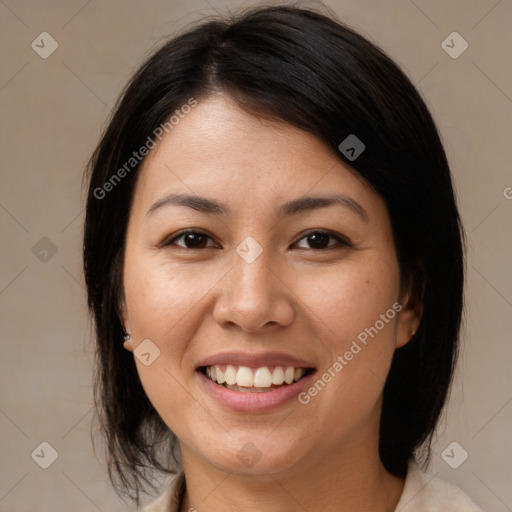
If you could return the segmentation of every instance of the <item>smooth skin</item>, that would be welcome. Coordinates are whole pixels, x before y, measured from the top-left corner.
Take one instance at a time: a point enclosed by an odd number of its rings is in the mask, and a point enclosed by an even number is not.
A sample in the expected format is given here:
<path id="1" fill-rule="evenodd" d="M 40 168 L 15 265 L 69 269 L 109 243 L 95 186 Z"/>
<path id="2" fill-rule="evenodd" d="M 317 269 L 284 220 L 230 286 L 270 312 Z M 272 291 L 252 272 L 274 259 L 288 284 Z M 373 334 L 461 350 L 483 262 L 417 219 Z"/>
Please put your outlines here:
<path id="1" fill-rule="evenodd" d="M 283 122 L 263 120 L 246 113 L 227 95 L 217 94 L 202 100 L 147 156 L 138 177 L 129 219 L 123 277 L 125 298 L 120 307 L 125 331 L 131 334 L 134 348 L 148 338 L 161 350 L 160 356 L 148 367 L 135 357 L 140 380 L 152 404 L 179 441 L 187 485 L 182 511 L 192 508 L 210 511 L 264 510 L 268 512 L 319 511 L 394 511 L 405 481 L 386 472 L 378 455 L 378 437 L 383 388 L 395 349 L 407 343 L 420 322 L 421 312 L 413 306 L 406 289 L 401 295 L 398 262 L 386 203 L 335 154 L 313 135 Z M 320 377 L 361 333 L 397 302 L 404 307 L 306 406 L 295 399 L 271 411 L 240 414 L 214 401 L 202 384 L 196 368 L 203 358 L 225 351 L 263 352 L 280 351 L 311 362 Z M 349 206 L 338 204 L 279 217 L 276 209 L 283 203 L 302 196 L 324 196 L 338 193 L 358 203 L 368 218 Z M 167 204 L 148 213 L 153 205 L 170 194 L 198 195 L 226 204 L 232 213 L 205 213 L 186 206 Z M 235 250 L 248 237 L 255 239 L 264 251 L 253 263 L 247 263 Z M 249 442 L 261 452 L 261 459 L 249 468 L 236 455 Z M 332 236 L 320 239 L 308 236 L 315 230 L 330 231 Z M 188 229 L 201 233 L 189 243 L 181 234 Z"/>

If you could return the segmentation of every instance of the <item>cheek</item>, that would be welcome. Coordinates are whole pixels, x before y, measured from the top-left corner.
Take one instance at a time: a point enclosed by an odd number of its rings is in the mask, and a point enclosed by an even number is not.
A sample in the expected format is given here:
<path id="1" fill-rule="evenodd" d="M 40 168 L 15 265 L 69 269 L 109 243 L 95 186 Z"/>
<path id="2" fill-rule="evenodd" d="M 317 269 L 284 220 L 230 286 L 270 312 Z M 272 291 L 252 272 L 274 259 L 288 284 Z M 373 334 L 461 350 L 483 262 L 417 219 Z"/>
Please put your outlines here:
<path id="1" fill-rule="evenodd" d="M 324 344 L 330 351 L 330 362 L 326 367 L 327 374 L 319 375 L 320 380 L 332 382 L 327 389 L 324 405 L 337 403 L 338 407 L 331 410 L 333 417 L 338 417 L 336 411 L 343 415 L 344 411 L 351 410 L 355 416 L 359 414 L 364 415 L 373 409 L 379 398 L 387 376 L 395 348 L 396 324 L 401 305 L 397 302 L 399 291 L 399 276 L 398 265 L 393 262 L 379 260 L 362 265 L 345 272 L 339 272 L 335 279 L 327 280 L 321 291 L 314 296 L 317 302 L 316 310 L 321 313 L 323 322 Z"/>
<path id="2" fill-rule="evenodd" d="M 388 334 L 396 319 L 396 311 L 392 308 L 399 295 L 399 276 L 398 265 L 394 261 L 374 258 L 363 258 L 359 260 L 349 261 L 313 278 L 301 276 L 299 292 L 307 307 L 315 313 L 313 317 L 318 319 L 318 325 L 325 336 L 336 349 L 341 349 L 349 342 L 379 321 L 378 327 L 384 336 Z M 385 319 L 384 326 L 381 325 L 381 315 L 385 315 Z"/>
<path id="3" fill-rule="evenodd" d="M 374 259 L 367 258 L 341 267 L 323 277 L 315 288 L 303 291 L 307 306 L 316 314 L 311 317 L 317 318 L 315 331 L 319 334 L 327 359 L 318 378 L 326 384 L 325 400 L 319 400 L 317 406 L 321 408 L 337 402 L 338 406 L 330 410 L 334 417 L 338 417 L 336 410 L 342 415 L 349 409 L 354 415 L 365 414 L 373 408 L 378 400 L 388 373 L 395 348 L 397 315 L 402 306 L 397 302 L 399 291 L 399 275 L 398 264 L 392 260 Z M 317 389 L 323 389 L 323 384 L 318 382 Z"/>
<path id="4" fill-rule="evenodd" d="M 177 270 L 132 251 L 126 258 L 124 276 L 125 292 L 132 330 L 132 337 L 135 341 L 135 348 L 144 340 L 149 339 L 159 348 L 160 354 L 148 367 L 136 357 L 135 361 L 139 378 L 148 398 L 165 422 L 173 431 L 182 433 L 182 415 L 172 414 L 177 410 L 191 414 L 195 404 L 183 390 L 188 384 L 187 377 L 182 371 L 182 365 L 188 342 L 194 335 L 197 325 L 191 313 L 206 291 L 202 291 L 189 273 Z"/>
<path id="5" fill-rule="evenodd" d="M 125 281 L 126 298 L 131 321 L 136 332 L 136 338 L 154 337 L 156 342 L 167 342 L 174 339 L 175 342 L 169 344 L 171 348 L 179 348 L 179 340 L 184 338 L 173 334 L 181 331 L 187 324 L 187 318 L 214 283 L 214 279 L 209 277 L 209 272 L 201 272 L 201 278 L 198 280 L 198 272 L 191 269 L 176 268 L 167 263 L 155 262 L 152 258 L 134 255 L 126 260 L 124 277 Z"/>

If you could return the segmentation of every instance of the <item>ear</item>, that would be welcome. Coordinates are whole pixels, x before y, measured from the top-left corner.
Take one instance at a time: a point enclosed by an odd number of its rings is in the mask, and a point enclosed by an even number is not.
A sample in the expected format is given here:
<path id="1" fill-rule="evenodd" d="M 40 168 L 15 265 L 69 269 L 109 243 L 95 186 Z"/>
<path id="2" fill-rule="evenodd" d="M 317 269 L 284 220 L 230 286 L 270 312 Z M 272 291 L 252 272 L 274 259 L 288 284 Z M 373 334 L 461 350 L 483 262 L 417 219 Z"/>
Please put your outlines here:
<path id="1" fill-rule="evenodd" d="M 126 305 L 125 305 L 124 300 L 119 306 L 119 313 L 120 317 L 125 333 L 130 334 L 131 332 Z M 125 341 L 123 342 L 123 346 L 127 351 L 133 352 L 134 348 L 133 341 L 130 337 L 125 337 Z"/>
<path id="2" fill-rule="evenodd" d="M 399 348 L 407 344 L 418 330 L 423 313 L 423 305 L 417 293 L 411 288 L 405 295 L 401 303 L 402 309 L 399 314 L 396 331 L 396 348 Z"/>
<path id="3" fill-rule="evenodd" d="M 129 334 L 131 331 L 129 319 L 126 304 L 124 299 L 125 298 L 121 299 L 119 303 L 118 310 L 121 322 L 123 326 L 125 333 Z"/>

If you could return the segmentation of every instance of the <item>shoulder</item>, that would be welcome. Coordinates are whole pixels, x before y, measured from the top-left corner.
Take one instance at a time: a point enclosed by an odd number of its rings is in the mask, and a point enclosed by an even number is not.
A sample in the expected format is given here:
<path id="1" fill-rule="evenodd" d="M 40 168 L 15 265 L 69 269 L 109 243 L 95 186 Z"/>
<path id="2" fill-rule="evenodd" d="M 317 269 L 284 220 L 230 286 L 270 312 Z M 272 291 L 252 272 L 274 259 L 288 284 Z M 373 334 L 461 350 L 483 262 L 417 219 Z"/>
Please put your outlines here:
<path id="1" fill-rule="evenodd" d="M 179 512 L 185 479 L 184 478 L 184 474 L 182 471 L 170 477 L 165 490 L 157 499 L 146 506 L 142 510 L 142 512 Z"/>
<path id="2" fill-rule="evenodd" d="M 416 461 L 412 460 L 409 464 L 408 471 L 403 491 L 399 501 L 394 512 L 483 512 L 483 510 L 466 494 L 459 488 L 449 482 L 426 473 L 422 472 Z"/>

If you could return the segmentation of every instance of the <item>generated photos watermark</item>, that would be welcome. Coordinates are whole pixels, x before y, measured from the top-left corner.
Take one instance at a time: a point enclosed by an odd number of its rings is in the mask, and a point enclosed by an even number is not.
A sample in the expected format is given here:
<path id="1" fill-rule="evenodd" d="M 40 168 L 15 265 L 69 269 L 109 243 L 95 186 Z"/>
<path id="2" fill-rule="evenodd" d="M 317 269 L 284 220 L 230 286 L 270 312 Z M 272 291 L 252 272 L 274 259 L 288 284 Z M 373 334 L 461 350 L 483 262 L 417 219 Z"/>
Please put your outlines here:
<path id="1" fill-rule="evenodd" d="M 312 398 L 318 395 L 319 392 L 324 389 L 329 382 L 346 366 L 353 360 L 355 356 L 361 352 L 363 348 L 367 346 L 369 337 L 374 338 L 396 315 L 396 314 L 402 310 L 402 305 L 396 302 L 385 313 L 381 314 L 378 320 L 371 326 L 366 328 L 357 335 L 357 340 L 353 340 L 350 347 L 343 355 L 339 355 L 333 363 L 308 390 L 302 392 L 298 395 L 298 399 L 301 404 L 305 405 L 309 404 Z"/>
<path id="2" fill-rule="evenodd" d="M 192 96 L 188 101 L 173 113 L 165 122 L 160 124 L 152 133 L 153 136 L 148 136 L 146 141 L 138 150 L 133 152 L 131 157 L 100 187 L 95 188 L 93 192 L 94 197 L 100 200 L 106 197 L 107 193 L 112 191 L 130 171 L 137 167 L 140 163 L 147 155 L 151 149 L 155 147 L 157 143 L 154 139 L 162 140 L 164 133 L 168 134 L 191 110 L 194 107 L 199 103 Z"/>

